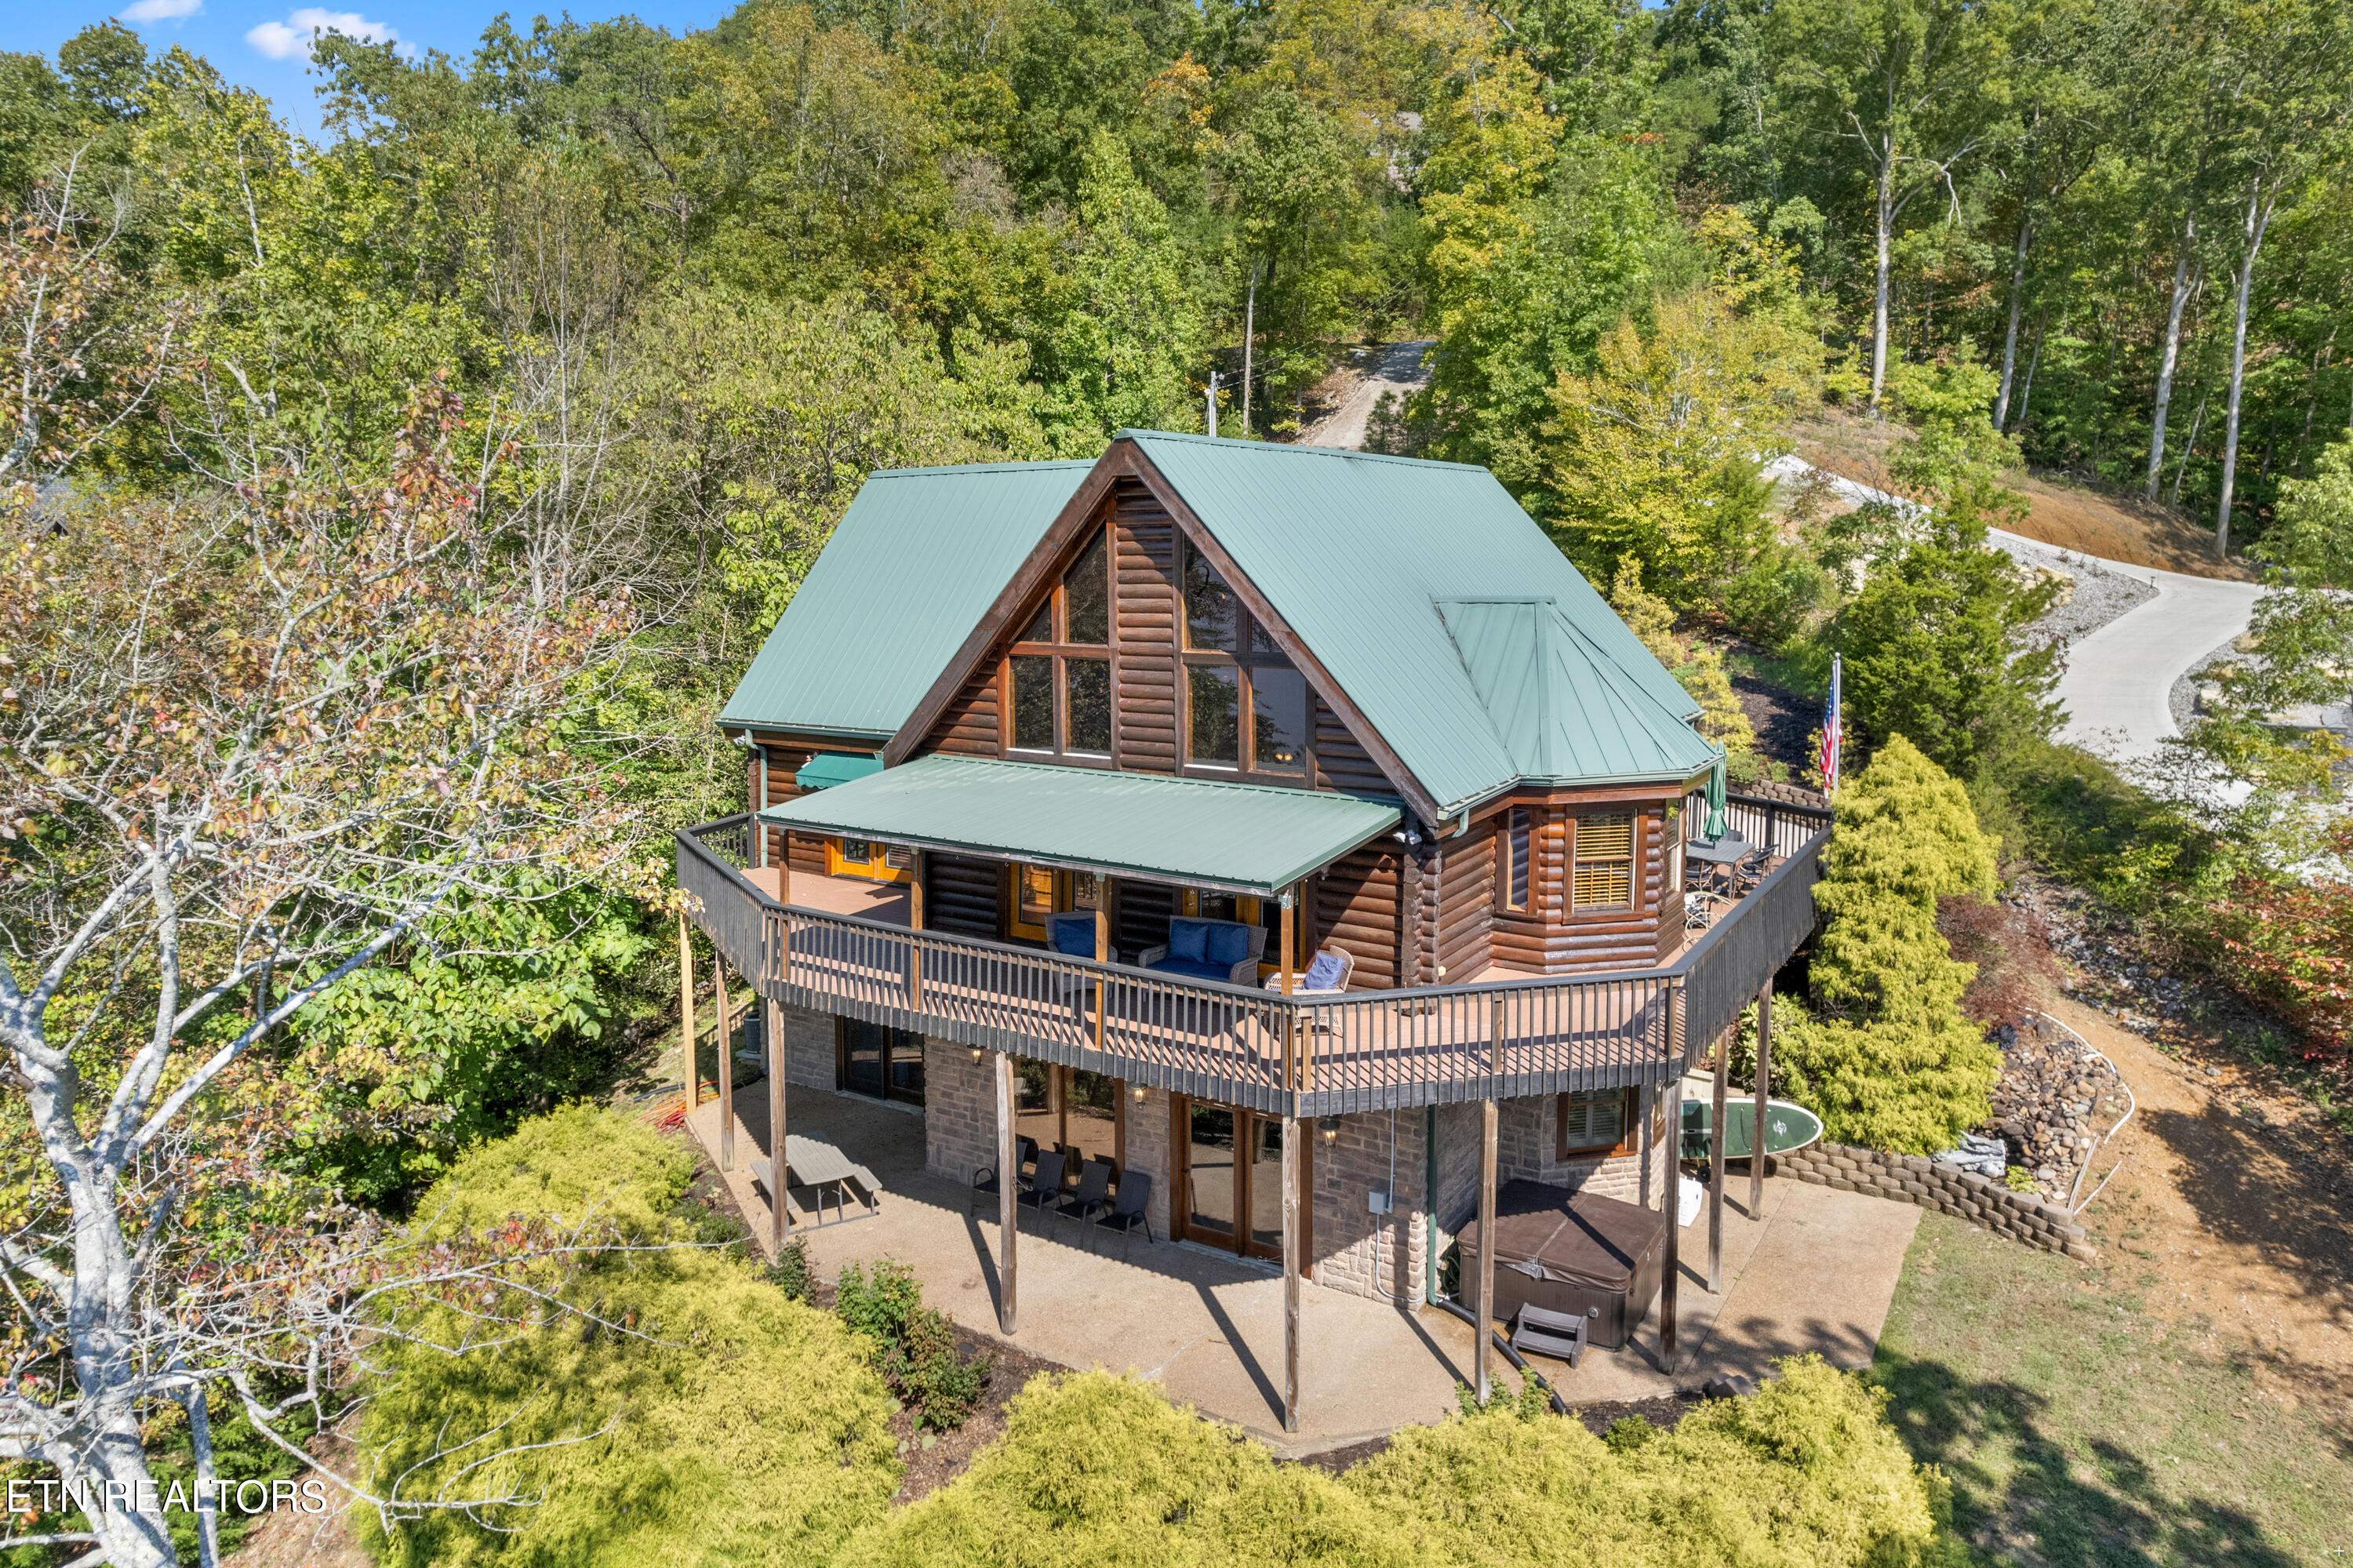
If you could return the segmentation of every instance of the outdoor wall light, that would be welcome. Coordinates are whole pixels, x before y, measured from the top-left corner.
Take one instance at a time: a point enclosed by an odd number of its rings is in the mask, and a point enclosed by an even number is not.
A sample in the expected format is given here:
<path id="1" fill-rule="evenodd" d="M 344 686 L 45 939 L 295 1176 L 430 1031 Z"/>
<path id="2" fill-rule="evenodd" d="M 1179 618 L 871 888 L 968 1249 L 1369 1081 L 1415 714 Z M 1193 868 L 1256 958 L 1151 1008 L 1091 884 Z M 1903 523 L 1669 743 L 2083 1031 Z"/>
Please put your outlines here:
<path id="1" fill-rule="evenodd" d="M 975 1044 L 970 1049 L 972 1062 L 978 1063 L 982 1061 L 986 1053 L 984 1048 Z"/>
<path id="2" fill-rule="evenodd" d="M 1130 1086 L 1130 1093 L 1134 1102 L 1141 1104 L 1145 1100 L 1146 1094 L 1146 1086 L 1140 1084 Z"/>
<path id="3" fill-rule="evenodd" d="M 1336 1141 L 1340 1125 L 1340 1118 L 1336 1116 L 1326 1116 L 1318 1118 L 1318 1128 L 1323 1140 L 1329 1144 Z"/>

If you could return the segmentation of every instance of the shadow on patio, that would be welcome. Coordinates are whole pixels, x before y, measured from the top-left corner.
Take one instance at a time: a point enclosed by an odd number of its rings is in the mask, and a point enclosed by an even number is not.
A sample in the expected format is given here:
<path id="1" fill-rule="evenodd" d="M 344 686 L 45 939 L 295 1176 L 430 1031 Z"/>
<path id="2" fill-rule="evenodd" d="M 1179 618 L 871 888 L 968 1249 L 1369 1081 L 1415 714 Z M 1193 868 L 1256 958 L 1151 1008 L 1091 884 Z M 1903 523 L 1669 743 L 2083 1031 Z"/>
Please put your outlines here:
<path id="1" fill-rule="evenodd" d="M 1282 1433 L 1282 1289 L 1275 1271 L 1194 1246 L 1137 1239 L 1124 1262 L 1117 1238 L 1024 1210 L 1018 1248 L 1017 1344 L 1028 1353 L 1071 1367 L 1133 1371 L 1163 1383 L 1173 1398 L 1244 1427 L 1282 1455 L 1305 1455 L 1444 1417 L 1472 1367 L 1470 1326 L 1440 1310 L 1412 1310 L 1309 1285 L 1303 1290 L 1301 1430 Z M 1867 1366 L 1918 1211 L 1880 1200 L 1772 1179 L 1758 1222 L 1726 1203 L 1726 1293 L 1704 1290 L 1705 1217 L 1683 1233 L 1682 1363 L 1672 1379 L 1658 1370 L 1655 1313 L 1624 1351 L 1589 1352 L 1577 1371 L 1541 1358 L 1534 1363 L 1575 1404 L 1651 1399 L 1732 1370 L 1762 1379 L 1773 1356 L 1815 1351 L 1843 1366 Z M 800 1227 L 813 1264 L 829 1280 L 846 1265 L 892 1257 L 914 1268 L 929 1302 L 971 1330 L 998 1338 L 999 1243 L 994 1198 L 969 1213 L 967 1188 L 925 1171 L 924 1118 L 913 1109 L 792 1085 L 786 1119 L 793 1135 L 822 1139 L 873 1171 L 883 1186 L 879 1215 Z M 736 1089 L 736 1167 L 723 1177 L 765 1247 L 769 1209 L 751 1167 L 769 1150 L 765 1080 Z M 689 1126 L 715 1160 L 721 1122 L 715 1099 L 694 1112 Z M 814 1203 L 795 1189 L 796 1224 Z M 1517 1383 L 1499 1356 L 1492 1364 L 1509 1387 Z"/>

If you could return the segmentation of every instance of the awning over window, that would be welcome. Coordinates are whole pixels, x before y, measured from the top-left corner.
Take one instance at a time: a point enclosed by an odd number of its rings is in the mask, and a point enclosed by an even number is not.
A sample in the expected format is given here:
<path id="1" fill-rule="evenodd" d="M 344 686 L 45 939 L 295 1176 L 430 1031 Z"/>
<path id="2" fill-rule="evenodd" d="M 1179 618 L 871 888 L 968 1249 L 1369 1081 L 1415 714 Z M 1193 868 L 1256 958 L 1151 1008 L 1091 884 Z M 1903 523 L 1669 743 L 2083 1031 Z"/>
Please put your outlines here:
<path id="1" fill-rule="evenodd" d="M 795 773 L 795 782 L 802 790 L 818 790 L 839 785 L 879 772 L 883 765 L 876 756 L 818 753 Z"/>
<path id="2" fill-rule="evenodd" d="M 933 755 L 761 811 L 763 821 L 803 832 L 870 839 L 989 858 L 1071 867 L 1253 895 L 1271 895 L 1400 823 L 1401 809 L 1394 802 L 1322 791 Z"/>

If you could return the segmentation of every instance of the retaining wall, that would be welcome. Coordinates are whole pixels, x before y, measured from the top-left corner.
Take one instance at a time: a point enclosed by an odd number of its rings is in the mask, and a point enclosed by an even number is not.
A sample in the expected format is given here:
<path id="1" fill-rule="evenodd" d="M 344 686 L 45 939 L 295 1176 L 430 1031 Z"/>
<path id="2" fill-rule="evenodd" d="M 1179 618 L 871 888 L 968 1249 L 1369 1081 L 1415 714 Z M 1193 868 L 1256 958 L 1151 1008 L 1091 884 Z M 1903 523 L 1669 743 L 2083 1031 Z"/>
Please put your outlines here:
<path id="1" fill-rule="evenodd" d="M 1926 1158 L 1826 1143 L 1773 1157 L 1773 1170 L 1799 1181 L 1905 1202 L 1978 1224 L 2024 1244 L 2086 1261 L 2097 1254 L 2064 1209 L 2030 1193 L 2012 1192 L 1998 1180 L 1937 1164 Z"/>

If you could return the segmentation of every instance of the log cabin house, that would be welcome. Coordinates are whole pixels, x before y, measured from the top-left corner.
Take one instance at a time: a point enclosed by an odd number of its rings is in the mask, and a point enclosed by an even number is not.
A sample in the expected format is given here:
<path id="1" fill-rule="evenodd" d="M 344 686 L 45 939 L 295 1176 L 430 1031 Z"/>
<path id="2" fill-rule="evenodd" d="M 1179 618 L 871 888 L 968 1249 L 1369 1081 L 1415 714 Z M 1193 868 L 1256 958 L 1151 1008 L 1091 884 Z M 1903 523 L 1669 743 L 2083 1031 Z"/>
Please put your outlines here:
<path id="1" fill-rule="evenodd" d="M 1097 461 L 890 471 L 870 477 L 721 716 L 748 759 L 745 814 L 681 833 L 678 873 L 695 920 L 764 999 L 773 1128 L 790 1084 L 919 1105 L 931 1171 L 959 1183 L 1006 1163 L 1018 1136 L 1148 1179 L 1154 1234 L 1281 1264 L 1288 1282 L 1407 1301 L 1435 1298 L 1449 1242 L 1510 1181 L 1672 1212 L 1670 1107 L 1698 1045 L 1719 1035 L 1808 934 L 1824 813 L 1723 797 L 1718 751 L 1696 732 L 1697 705 L 1484 469 L 1352 452 L 1126 429 Z M 1717 805 L 1759 850 L 1761 881 L 1702 929 L 1688 916 L 1686 841 L 1704 830 L 1712 772 Z M 1000 1231 L 1001 1327 L 1016 1330 L 1012 1225 Z M 1493 1273 L 1462 1266 L 1466 1296 Z"/>

